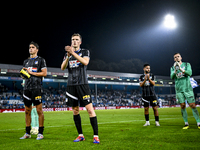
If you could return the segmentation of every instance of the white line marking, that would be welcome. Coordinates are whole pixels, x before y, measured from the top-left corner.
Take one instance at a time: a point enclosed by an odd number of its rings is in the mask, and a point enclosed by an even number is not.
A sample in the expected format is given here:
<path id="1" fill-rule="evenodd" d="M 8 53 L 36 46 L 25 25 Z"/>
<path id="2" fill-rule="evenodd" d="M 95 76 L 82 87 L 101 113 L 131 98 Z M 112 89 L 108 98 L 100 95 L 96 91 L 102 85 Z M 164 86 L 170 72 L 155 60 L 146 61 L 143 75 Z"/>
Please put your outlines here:
<path id="1" fill-rule="evenodd" d="M 108 122 L 100 122 L 97 124 L 103 124 L 118 123 L 129 122 L 144 121 L 145 123 L 145 119 L 143 120 L 136 120 L 122 121 Z M 8 129 L 0 130 L 0 132 L 8 131 L 19 130 L 25 130 L 25 128 L 21 128 L 17 129 Z M 76 126 L 74 125 L 60 125 L 58 126 L 45 126 L 45 128 L 62 127 L 65 126 Z M 158 120 L 163 120 L 178 119 L 182 119 L 182 117 L 178 118 L 167 118 L 160 119 Z M 156 119 L 150 119 L 150 121 L 154 121 Z M 90 124 L 81 124 L 84 125 L 92 125 Z M 194 116 L 190 116 L 187 118 L 191 118 Z"/>

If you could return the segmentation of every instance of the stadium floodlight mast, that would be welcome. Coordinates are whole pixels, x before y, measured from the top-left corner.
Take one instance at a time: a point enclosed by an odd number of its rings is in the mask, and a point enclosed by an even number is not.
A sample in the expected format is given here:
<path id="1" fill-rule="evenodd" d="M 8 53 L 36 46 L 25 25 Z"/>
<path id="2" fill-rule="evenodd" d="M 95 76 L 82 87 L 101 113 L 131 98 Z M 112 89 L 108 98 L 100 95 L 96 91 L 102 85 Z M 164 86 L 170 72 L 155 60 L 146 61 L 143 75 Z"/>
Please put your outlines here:
<path id="1" fill-rule="evenodd" d="M 173 15 L 167 14 L 164 19 L 164 26 L 167 28 L 171 29 L 175 29 L 177 26 L 177 24 L 176 23 Z"/>

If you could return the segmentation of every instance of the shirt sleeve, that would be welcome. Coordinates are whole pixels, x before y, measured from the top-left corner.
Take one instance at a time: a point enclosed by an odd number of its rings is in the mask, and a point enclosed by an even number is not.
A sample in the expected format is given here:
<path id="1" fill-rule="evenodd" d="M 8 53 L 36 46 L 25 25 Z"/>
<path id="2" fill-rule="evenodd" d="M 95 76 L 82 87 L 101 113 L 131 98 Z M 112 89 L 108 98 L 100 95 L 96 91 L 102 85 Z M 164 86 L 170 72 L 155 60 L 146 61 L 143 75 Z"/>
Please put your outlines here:
<path id="1" fill-rule="evenodd" d="M 85 52 L 83 54 L 83 58 L 86 57 L 90 58 L 90 54 L 89 50 L 85 50 Z"/>
<path id="2" fill-rule="evenodd" d="M 141 75 L 139 79 L 139 83 L 142 82 L 143 82 L 143 76 Z"/>
<path id="3" fill-rule="evenodd" d="M 185 73 L 184 71 L 185 75 L 190 76 L 192 75 L 192 69 L 190 63 L 187 63 L 186 66 Z"/>
<path id="4" fill-rule="evenodd" d="M 151 80 L 154 81 L 154 74 L 151 74 L 151 78 L 152 76 Z"/>
<path id="5" fill-rule="evenodd" d="M 23 67 L 25 67 L 26 61 L 23 62 Z"/>
<path id="6" fill-rule="evenodd" d="M 174 67 L 171 67 L 170 73 L 171 71 L 170 76 L 170 78 L 173 79 L 177 76 L 176 75 L 174 72 Z"/>
<path id="7" fill-rule="evenodd" d="M 64 56 L 63 61 L 67 58 L 67 52 Z"/>
<path id="8" fill-rule="evenodd" d="M 47 68 L 45 59 L 42 59 L 41 64 L 41 70 Z"/>

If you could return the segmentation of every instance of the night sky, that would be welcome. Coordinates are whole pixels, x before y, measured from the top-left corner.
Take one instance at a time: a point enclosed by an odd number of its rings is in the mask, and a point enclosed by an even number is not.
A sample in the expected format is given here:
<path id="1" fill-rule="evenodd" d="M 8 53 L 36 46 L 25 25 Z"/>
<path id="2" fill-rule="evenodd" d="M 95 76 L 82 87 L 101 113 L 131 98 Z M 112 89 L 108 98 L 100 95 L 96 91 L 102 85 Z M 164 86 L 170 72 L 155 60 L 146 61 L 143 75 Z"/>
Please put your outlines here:
<path id="1" fill-rule="evenodd" d="M 72 33 L 80 33 L 83 39 L 81 47 L 90 50 L 91 54 L 90 63 L 88 67 L 89 70 L 108 71 L 135 73 L 143 73 L 143 64 L 148 62 L 151 66 L 151 71 L 155 74 L 169 76 L 170 72 L 170 68 L 173 64 L 173 53 L 180 52 L 185 62 L 190 62 L 193 70 L 193 75 L 200 75 L 200 0 L 177 1 L 163 0 L 135 0 L 127 0 L 101 1 L 92 1 L 88 2 L 82 1 L 59 3 L 41 3 L 34 2 L 26 4 L 22 3 L 5 4 L 5 11 L 1 19 L 2 26 L 2 46 L 0 63 L 13 64 L 22 65 L 24 60 L 29 57 L 28 48 L 30 42 L 34 41 L 38 43 L 40 47 L 38 55 L 44 57 L 48 67 L 60 67 L 63 57 L 65 53 L 64 48 L 65 45 L 70 45 L 71 37 Z M 177 23 L 177 28 L 172 30 L 163 27 L 162 24 L 167 13 L 174 15 Z"/>

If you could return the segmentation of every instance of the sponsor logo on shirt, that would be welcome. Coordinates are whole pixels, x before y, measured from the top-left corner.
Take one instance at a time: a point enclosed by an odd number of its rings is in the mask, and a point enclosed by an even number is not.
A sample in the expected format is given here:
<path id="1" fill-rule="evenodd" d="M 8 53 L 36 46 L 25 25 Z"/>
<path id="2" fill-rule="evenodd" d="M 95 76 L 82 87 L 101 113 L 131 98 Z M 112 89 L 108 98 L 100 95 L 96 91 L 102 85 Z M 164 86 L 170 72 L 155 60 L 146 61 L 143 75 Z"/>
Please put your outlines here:
<path id="1" fill-rule="evenodd" d="M 176 74 L 177 78 L 180 78 L 185 77 L 185 74 L 182 72 L 180 72 Z"/>
<path id="2" fill-rule="evenodd" d="M 37 68 L 32 67 L 28 67 L 28 69 L 32 72 L 37 72 Z"/>
<path id="3" fill-rule="evenodd" d="M 80 64 L 81 63 L 77 60 L 72 60 L 74 61 L 69 61 L 70 67 L 70 68 L 74 68 L 79 66 Z"/>

